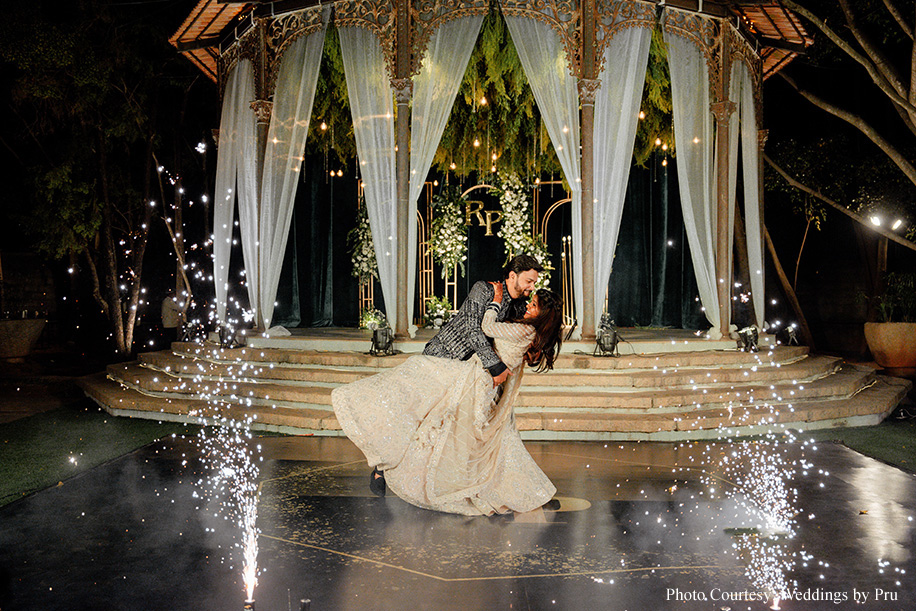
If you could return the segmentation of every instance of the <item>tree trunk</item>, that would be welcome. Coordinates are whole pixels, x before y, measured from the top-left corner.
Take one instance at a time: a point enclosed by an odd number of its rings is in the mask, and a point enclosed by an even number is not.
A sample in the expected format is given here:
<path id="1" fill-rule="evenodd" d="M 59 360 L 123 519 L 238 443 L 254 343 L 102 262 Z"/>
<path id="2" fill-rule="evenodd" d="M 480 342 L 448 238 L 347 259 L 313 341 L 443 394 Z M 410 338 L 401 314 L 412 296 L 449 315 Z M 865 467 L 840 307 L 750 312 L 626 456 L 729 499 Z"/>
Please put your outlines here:
<path id="1" fill-rule="evenodd" d="M 796 262 L 796 267 L 794 275 L 793 284 L 793 290 L 797 290 L 797 280 L 799 272 L 800 267 L 800 263 L 802 256 L 807 237 L 809 233 L 811 224 L 814 221 L 810 217 L 807 222 L 805 231 L 800 245 L 798 254 Z"/>
<path id="2" fill-rule="evenodd" d="M 799 329 L 804 342 L 814 351 L 815 347 L 814 339 L 802 310 L 796 294 L 789 282 L 776 252 L 768 230 L 764 226 L 764 235 L 768 251 L 772 258 L 777 275 L 793 310 L 798 317 L 799 321 Z"/>
<path id="3" fill-rule="evenodd" d="M 107 311 L 115 346 L 116 353 L 121 356 L 128 352 L 125 340 L 121 303 L 119 291 L 119 282 L 117 251 L 114 242 L 112 223 L 112 212 L 108 179 L 107 156 L 105 137 L 99 136 L 99 157 L 100 185 L 102 197 L 102 210 L 101 243 L 100 247 L 104 276 L 105 293 L 103 297 L 108 304 Z"/>

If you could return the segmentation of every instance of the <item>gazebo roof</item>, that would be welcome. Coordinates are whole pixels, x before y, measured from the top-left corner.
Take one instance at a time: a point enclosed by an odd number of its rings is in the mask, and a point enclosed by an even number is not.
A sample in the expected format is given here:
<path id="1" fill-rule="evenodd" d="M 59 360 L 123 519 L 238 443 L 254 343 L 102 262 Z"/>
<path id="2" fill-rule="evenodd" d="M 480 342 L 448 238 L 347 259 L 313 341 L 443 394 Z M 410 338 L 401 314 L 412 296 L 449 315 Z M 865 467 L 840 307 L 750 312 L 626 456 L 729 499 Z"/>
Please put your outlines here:
<path id="1" fill-rule="evenodd" d="M 763 62 L 763 79 L 773 75 L 790 62 L 812 42 L 797 16 L 776 0 L 667 0 L 666 6 L 722 17 L 737 17 L 740 21 L 741 31 L 756 48 Z M 245 2 L 233 2 L 226 0 L 200 0 L 188 17 L 168 41 L 213 80 L 217 80 L 217 63 L 220 53 L 220 43 L 236 29 L 246 30 L 245 19 L 258 15 L 277 14 L 320 4 L 319 0 L 257 0 Z"/>
<path id="2" fill-rule="evenodd" d="M 760 44 L 759 53 L 763 63 L 763 78 L 765 79 L 774 74 L 790 62 L 809 45 L 813 42 L 796 15 L 781 5 L 778 0 L 767 2 L 734 2 L 732 8 L 741 17 L 743 22 L 754 36 L 755 40 Z"/>
<path id="3" fill-rule="evenodd" d="M 217 65 L 220 42 L 232 27 L 239 24 L 242 16 L 251 12 L 253 6 L 252 2 L 229 3 L 218 0 L 200 0 L 176 32 L 170 37 L 169 42 L 206 74 L 211 80 L 217 81 Z"/>

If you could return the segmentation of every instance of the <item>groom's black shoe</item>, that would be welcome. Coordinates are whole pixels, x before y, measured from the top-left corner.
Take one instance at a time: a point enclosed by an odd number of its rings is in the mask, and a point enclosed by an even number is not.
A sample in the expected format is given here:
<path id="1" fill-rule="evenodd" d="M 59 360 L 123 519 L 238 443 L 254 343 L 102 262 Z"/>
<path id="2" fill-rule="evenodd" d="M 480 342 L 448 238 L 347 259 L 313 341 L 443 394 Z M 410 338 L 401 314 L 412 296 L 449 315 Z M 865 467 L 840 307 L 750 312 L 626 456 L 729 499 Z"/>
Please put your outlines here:
<path id="1" fill-rule="evenodd" d="M 370 475 L 369 487 L 371 492 L 377 496 L 382 497 L 386 496 L 386 484 L 383 473 L 376 468 L 375 467 Z"/>

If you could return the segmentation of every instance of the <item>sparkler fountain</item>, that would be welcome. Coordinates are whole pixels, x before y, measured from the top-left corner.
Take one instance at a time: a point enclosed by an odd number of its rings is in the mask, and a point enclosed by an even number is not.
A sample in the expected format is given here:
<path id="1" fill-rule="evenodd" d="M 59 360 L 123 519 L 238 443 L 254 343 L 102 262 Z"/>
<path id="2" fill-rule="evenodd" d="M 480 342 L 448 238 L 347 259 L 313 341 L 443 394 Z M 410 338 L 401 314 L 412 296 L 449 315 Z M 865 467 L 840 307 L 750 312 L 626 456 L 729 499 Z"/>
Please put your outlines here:
<path id="1" fill-rule="evenodd" d="M 261 371 L 247 363 L 231 366 L 217 380 L 205 375 L 206 371 L 200 371 L 194 379 L 202 389 L 202 398 L 207 401 L 206 413 L 197 413 L 201 424 L 213 427 L 210 433 L 204 426 L 198 435 L 197 443 L 201 450 L 201 458 L 211 475 L 205 480 L 198 481 L 198 486 L 217 503 L 224 518 L 236 522 L 241 534 L 236 547 L 240 549 L 242 558 L 242 578 L 246 596 L 245 609 L 254 609 L 254 591 L 257 584 L 259 571 L 257 562 L 259 529 L 257 523 L 260 490 L 258 483 L 261 445 L 252 446 L 251 424 L 256 416 L 248 415 L 243 421 L 230 418 L 225 415 L 237 411 L 238 405 L 251 406 L 251 399 L 237 396 L 233 391 L 239 381 L 256 376 Z M 200 347 L 200 355 L 212 361 L 220 361 L 221 349 Z M 225 398 L 228 394 L 232 403 L 228 403 Z"/>
<path id="2" fill-rule="evenodd" d="M 207 428 L 202 428 L 197 440 L 202 450 L 202 460 L 213 470 L 204 488 L 219 502 L 225 519 L 235 521 L 241 533 L 240 541 L 236 545 L 242 552 L 242 574 L 246 597 L 246 608 L 253 608 L 254 594 L 259 572 L 257 563 L 259 530 L 257 526 L 259 491 L 258 483 L 260 455 L 255 459 L 254 454 L 262 449 L 258 444 L 253 452 L 250 447 L 252 436 L 250 429 L 251 420 L 243 422 L 217 417 L 215 435 L 207 435 Z M 217 401 L 210 404 L 220 406 Z"/>
<path id="3" fill-rule="evenodd" d="M 745 512 L 744 518 L 756 523 L 754 527 L 727 529 L 734 539 L 733 548 L 745 565 L 745 575 L 758 592 L 768 592 L 774 601 L 771 609 L 779 609 L 779 602 L 789 597 L 797 584 L 786 577 L 795 567 L 797 555 L 805 556 L 805 552 L 791 553 L 787 545 L 795 536 L 795 520 L 800 511 L 797 507 L 798 492 L 790 483 L 798 474 L 799 468 L 804 474 L 809 464 L 804 460 L 789 459 L 790 446 L 798 441 L 793 432 L 777 424 L 778 408 L 766 400 L 757 402 L 751 395 L 745 405 L 728 405 L 729 412 L 733 414 L 733 408 L 743 408 L 742 424 L 761 427 L 765 432 L 761 440 L 736 440 L 733 431 L 722 427 L 719 440 L 728 444 L 724 453 L 710 452 L 707 458 L 709 468 L 705 480 L 711 491 L 720 486 L 725 496 L 737 501 Z M 792 410 L 792 404 L 782 408 Z M 757 356 L 758 366 L 763 364 Z"/>

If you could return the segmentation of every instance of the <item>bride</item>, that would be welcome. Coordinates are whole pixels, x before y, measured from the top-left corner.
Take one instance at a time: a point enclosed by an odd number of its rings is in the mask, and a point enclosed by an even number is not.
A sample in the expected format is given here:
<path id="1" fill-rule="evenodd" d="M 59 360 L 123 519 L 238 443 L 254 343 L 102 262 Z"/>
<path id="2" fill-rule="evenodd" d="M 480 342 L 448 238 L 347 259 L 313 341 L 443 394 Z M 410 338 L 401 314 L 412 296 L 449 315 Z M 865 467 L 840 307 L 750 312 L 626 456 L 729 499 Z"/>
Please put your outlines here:
<path id="1" fill-rule="evenodd" d="M 519 390 L 525 363 L 539 372 L 551 369 L 561 344 L 562 305 L 559 296 L 547 289 L 537 290 L 520 321 L 496 323 L 496 314 L 502 299 L 502 283 L 494 283 L 495 295 L 482 321 L 482 332 L 495 339 L 495 349 L 512 374 L 502 386 L 493 388 L 493 380 L 476 355 L 465 361 L 421 355 L 413 356 L 395 368 L 335 389 L 332 393 L 333 408 L 344 432 L 363 452 L 373 469 L 372 489 L 383 494 L 386 486 L 402 499 L 422 508 L 467 515 L 533 511 L 550 501 L 556 489 L 525 449 L 515 425 L 513 405 Z"/>

